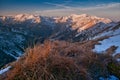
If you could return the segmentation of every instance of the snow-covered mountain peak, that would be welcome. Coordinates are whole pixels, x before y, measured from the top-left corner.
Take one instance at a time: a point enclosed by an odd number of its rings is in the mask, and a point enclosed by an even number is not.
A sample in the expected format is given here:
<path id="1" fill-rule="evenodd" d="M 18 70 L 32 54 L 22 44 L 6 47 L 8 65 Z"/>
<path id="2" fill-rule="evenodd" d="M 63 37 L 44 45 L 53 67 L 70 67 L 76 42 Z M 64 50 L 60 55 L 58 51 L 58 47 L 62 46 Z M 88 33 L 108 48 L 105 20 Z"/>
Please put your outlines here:
<path id="1" fill-rule="evenodd" d="M 24 17 L 26 15 L 22 14 L 18 14 L 12 17 L 19 18 Z"/>
<path id="2" fill-rule="evenodd" d="M 39 23 L 40 21 L 40 20 L 39 16 L 32 15 L 26 14 L 19 14 L 15 16 L 14 17 L 15 22 L 16 21 L 20 21 L 31 20 L 32 23 Z"/>
<path id="3" fill-rule="evenodd" d="M 62 18 L 62 21 L 65 21 L 63 22 L 67 21 L 67 23 L 71 23 L 72 28 L 75 29 L 84 30 L 93 26 L 100 23 L 108 24 L 112 22 L 112 20 L 105 18 L 101 18 L 96 16 L 92 16 L 87 14 L 75 15 L 77 14 L 73 14 L 67 17 Z"/>
<path id="4" fill-rule="evenodd" d="M 20 19 L 21 18 L 32 19 L 36 17 L 35 15 L 27 14 L 19 14 L 15 16 L 12 17 Z"/>
<path id="5" fill-rule="evenodd" d="M 108 23 L 113 22 L 111 20 L 107 18 L 103 18 L 95 16 L 93 16 L 86 14 L 76 15 L 78 14 L 73 14 L 70 16 L 68 17 L 74 19 L 72 20 L 77 19 L 83 19 L 90 20 L 94 20 L 106 23 Z"/>

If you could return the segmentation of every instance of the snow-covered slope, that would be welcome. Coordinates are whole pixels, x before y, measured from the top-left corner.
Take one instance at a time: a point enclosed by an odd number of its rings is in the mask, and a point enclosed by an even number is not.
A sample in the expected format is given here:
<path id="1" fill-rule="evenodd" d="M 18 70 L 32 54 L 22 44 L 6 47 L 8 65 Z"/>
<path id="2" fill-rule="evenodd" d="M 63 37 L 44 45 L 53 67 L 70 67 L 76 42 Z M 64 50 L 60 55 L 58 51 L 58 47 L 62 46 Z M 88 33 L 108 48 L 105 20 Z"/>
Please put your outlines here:
<path id="1" fill-rule="evenodd" d="M 106 30 L 100 34 L 99 34 L 92 39 L 95 39 L 107 36 L 109 38 L 106 38 L 101 41 L 99 41 L 100 44 L 95 45 L 95 49 L 94 47 L 93 51 L 100 52 L 104 52 L 108 49 L 113 46 L 117 47 L 117 48 L 114 53 L 113 56 L 117 55 L 115 54 L 120 54 L 120 23 L 117 23 L 119 24 L 115 26 L 110 28 L 111 29 Z M 118 59 L 119 61 L 120 59 L 120 58 Z"/>
<path id="2" fill-rule="evenodd" d="M 93 50 L 100 52 L 104 51 L 111 47 L 111 46 L 115 46 L 118 47 L 115 53 L 120 53 L 120 34 L 118 35 L 117 35 L 107 38 L 109 39 L 103 39 L 105 40 L 98 42 L 102 44 L 98 45 L 95 45 L 95 49 Z"/>

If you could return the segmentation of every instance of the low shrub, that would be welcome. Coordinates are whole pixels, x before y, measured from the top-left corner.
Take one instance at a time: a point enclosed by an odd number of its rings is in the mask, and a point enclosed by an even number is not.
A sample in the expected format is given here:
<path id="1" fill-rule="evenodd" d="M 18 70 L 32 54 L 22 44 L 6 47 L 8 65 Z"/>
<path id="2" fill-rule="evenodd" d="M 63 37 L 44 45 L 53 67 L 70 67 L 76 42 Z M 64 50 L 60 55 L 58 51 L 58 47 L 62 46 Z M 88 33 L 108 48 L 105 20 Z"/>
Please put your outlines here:
<path id="1" fill-rule="evenodd" d="M 26 52 L 23 57 L 22 57 L 12 65 L 12 69 L 5 74 L 7 75 L 1 78 L 3 80 L 98 80 L 100 76 L 106 77 L 110 75 L 111 72 L 114 75 L 119 76 L 120 67 L 111 55 L 107 54 L 97 54 L 94 52 L 92 52 L 90 47 L 94 45 L 91 45 L 97 42 L 79 43 L 71 43 L 63 41 L 58 41 L 50 42 L 52 41 L 47 41 L 43 44 L 37 45 L 32 48 L 28 48 L 26 51 Z M 110 51 L 111 53 L 111 50 L 108 50 L 108 52 Z M 87 45 L 89 46 L 86 46 Z"/>

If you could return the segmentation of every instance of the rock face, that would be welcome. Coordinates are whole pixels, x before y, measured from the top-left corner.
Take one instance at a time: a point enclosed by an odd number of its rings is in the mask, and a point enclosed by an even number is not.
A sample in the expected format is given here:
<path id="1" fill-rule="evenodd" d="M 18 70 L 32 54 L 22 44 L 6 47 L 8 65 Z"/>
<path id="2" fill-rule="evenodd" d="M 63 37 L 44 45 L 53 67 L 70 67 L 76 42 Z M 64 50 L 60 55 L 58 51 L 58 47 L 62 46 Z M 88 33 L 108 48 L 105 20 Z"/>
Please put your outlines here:
<path id="1" fill-rule="evenodd" d="M 6 64 L 19 58 L 23 53 L 28 46 L 32 46 L 37 43 L 43 43 L 45 39 L 46 41 L 47 39 L 54 40 L 64 40 L 74 42 L 76 42 L 94 39 L 97 36 L 106 31 L 112 31 L 116 29 L 119 29 L 120 24 L 114 22 L 109 19 L 101 18 L 95 16 L 91 16 L 86 14 L 78 15 L 74 14 L 69 16 L 63 17 L 50 17 L 40 16 L 25 14 L 18 14 L 20 15 L 12 16 L 4 16 L 0 17 L 0 67 L 4 66 Z M 109 35 L 110 34 L 106 35 L 109 36 Z M 119 27 L 116 27 L 117 26 Z"/>

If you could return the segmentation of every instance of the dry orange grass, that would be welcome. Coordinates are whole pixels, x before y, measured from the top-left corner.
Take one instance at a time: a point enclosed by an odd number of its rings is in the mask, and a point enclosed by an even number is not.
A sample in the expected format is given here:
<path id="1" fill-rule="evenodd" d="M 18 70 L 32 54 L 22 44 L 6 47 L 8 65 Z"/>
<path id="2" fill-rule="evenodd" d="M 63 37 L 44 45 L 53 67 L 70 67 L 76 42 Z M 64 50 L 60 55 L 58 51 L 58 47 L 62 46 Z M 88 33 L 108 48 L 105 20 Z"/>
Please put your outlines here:
<path id="1" fill-rule="evenodd" d="M 55 42 L 46 41 L 44 44 L 38 45 L 30 49 L 30 48 L 27 49 L 25 54 L 23 57 L 13 64 L 13 67 L 6 75 L 2 80 L 93 80 L 97 79 L 101 76 L 107 76 L 109 75 L 108 64 L 112 62 L 114 63 L 115 62 L 111 55 L 105 54 L 97 54 L 93 52 L 92 52 L 90 47 L 94 45 L 92 44 L 98 43 L 94 41 L 95 42 L 79 43 L 71 43 L 63 41 L 53 41 Z M 108 52 L 111 52 L 111 50 L 108 50 Z M 118 65 L 117 63 L 116 65 Z M 110 68 L 111 70 L 111 67 Z"/>

